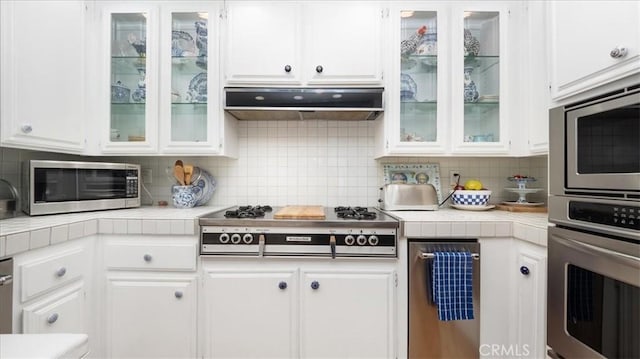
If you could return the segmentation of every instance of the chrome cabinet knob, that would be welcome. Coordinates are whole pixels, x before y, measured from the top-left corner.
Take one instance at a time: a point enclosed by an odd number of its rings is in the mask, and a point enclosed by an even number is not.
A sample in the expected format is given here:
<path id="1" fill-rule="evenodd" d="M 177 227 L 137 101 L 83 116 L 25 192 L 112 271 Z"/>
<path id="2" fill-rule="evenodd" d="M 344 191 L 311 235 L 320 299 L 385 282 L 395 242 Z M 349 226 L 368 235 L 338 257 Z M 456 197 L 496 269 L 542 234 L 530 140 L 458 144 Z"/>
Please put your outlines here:
<path id="1" fill-rule="evenodd" d="M 521 274 L 525 275 L 529 275 L 530 274 L 530 270 L 525 266 L 521 266 L 520 269 Z"/>
<path id="2" fill-rule="evenodd" d="M 290 73 L 292 69 L 293 68 L 289 65 L 285 65 L 284 70 L 286 71 L 284 72 Z"/>
<path id="3" fill-rule="evenodd" d="M 56 271 L 56 276 L 59 277 L 63 277 L 66 273 L 66 268 L 64 267 L 62 267 Z"/>
<path id="4" fill-rule="evenodd" d="M 280 281 L 278 284 L 279 289 L 283 290 L 287 288 L 287 283 L 284 281 Z"/>
<path id="5" fill-rule="evenodd" d="M 32 132 L 33 129 L 31 125 L 30 124 L 26 124 L 21 126 L 21 130 L 22 132 L 27 134 Z"/>
<path id="6" fill-rule="evenodd" d="M 58 320 L 59 316 L 57 313 L 54 313 L 49 316 L 48 315 L 47 320 L 46 318 L 48 324 L 52 324 L 56 322 Z"/>
<path id="7" fill-rule="evenodd" d="M 617 47 L 611 50 L 610 55 L 613 58 L 621 58 L 625 56 L 626 56 L 628 51 L 626 47 L 622 46 L 617 46 Z"/>
<path id="8" fill-rule="evenodd" d="M 152 260 L 152 256 L 149 254 L 145 254 L 143 257 L 144 261 L 149 262 Z"/>
<path id="9" fill-rule="evenodd" d="M 318 73 L 322 73 L 323 71 L 323 67 L 321 65 L 317 65 L 319 66 L 316 66 L 316 72 Z"/>
<path id="10" fill-rule="evenodd" d="M 175 294 L 174 292 L 175 297 L 179 299 L 183 297 L 183 292 L 181 291 L 175 291 Z"/>
<path id="11" fill-rule="evenodd" d="M 312 281 L 310 286 L 313 290 L 317 290 L 319 287 L 319 282 L 317 281 Z"/>

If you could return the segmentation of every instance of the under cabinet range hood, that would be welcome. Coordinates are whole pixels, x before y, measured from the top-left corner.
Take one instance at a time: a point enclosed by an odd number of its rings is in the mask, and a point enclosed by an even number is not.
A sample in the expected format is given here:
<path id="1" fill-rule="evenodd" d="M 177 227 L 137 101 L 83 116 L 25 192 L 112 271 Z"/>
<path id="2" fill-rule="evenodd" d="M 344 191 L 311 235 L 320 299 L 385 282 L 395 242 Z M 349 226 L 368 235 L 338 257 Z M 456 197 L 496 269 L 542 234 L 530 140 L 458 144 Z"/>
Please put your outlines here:
<path id="1" fill-rule="evenodd" d="M 224 109 L 239 120 L 374 120 L 383 110 L 383 88 L 246 88 L 228 87 L 224 89 L 225 103 Z"/>

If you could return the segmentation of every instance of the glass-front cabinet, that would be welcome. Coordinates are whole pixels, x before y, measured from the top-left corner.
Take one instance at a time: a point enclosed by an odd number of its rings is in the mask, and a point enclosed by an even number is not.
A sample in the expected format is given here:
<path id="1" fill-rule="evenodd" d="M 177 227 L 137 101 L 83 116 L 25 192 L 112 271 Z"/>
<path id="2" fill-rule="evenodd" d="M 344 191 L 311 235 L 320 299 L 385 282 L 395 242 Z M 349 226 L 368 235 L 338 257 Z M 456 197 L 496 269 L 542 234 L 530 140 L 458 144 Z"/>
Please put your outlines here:
<path id="1" fill-rule="evenodd" d="M 468 2 L 472 7 L 465 7 L 464 3 L 436 3 L 430 6 L 418 7 L 413 3 L 408 2 L 391 6 L 389 25 L 394 29 L 389 37 L 390 47 L 397 49 L 388 64 L 387 71 L 391 76 L 387 88 L 387 100 L 385 114 L 385 150 L 381 152 L 386 155 L 403 154 L 464 154 L 485 153 L 506 154 L 510 150 L 505 120 L 507 112 L 504 105 L 507 96 L 505 76 L 507 6 L 499 2 L 476 3 Z"/>
<path id="2" fill-rule="evenodd" d="M 452 13 L 454 20 L 454 38 L 460 38 L 462 44 L 453 48 L 452 88 L 454 92 L 452 96 L 453 140 L 452 152 L 493 152 L 497 153 L 509 151 L 505 118 L 507 113 L 503 104 L 507 103 L 507 97 L 505 73 L 506 55 L 505 47 L 507 15 L 508 11 L 495 7 L 470 8 L 458 7 Z"/>
<path id="3" fill-rule="evenodd" d="M 149 2 L 133 4 L 104 2 L 101 9 L 105 29 L 104 33 L 108 35 L 109 52 L 107 56 L 109 80 L 102 84 L 110 89 L 110 98 L 101 97 L 108 104 L 108 127 L 102 137 L 102 153 L 153 153 L 214 153 L 219 151 L 218 127 L 213 125 L 219 123 L 222 112 L 216 102 L 208 99 L 218 100 L 217 76 L 208 76 L 211 67 L 209 53 L 217 54 L 218 34 L 217 5 L 202 3 L 185 3 Z"/>

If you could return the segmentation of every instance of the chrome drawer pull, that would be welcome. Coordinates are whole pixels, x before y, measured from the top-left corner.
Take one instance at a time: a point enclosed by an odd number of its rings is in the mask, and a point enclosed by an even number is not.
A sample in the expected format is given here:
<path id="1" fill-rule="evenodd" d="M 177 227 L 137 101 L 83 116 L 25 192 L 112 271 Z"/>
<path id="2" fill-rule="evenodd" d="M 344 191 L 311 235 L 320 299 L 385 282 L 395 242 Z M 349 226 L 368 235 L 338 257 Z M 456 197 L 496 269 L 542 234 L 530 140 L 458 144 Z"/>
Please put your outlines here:
<path id="1" fill-rule="evenodd" d="M 175 297 L 179 299 L 183 297 L 183 292 L 181 291 L 175 291 L 175 294 L 174 292 Z"/>
<path id="2" fill-rule="evenodd" d="M 56 271 L 56 276 L 59 277 L 63 277 L 66 273 L 66 268 L 64 267 L 62 267 Z"/>
<path id="3" fill-rule="evenodd" d="M 152 256 L 149 254 L 145 254 L 143 258 L 144 258 L 144 261 L 149 262 L 152 260 Z"/>

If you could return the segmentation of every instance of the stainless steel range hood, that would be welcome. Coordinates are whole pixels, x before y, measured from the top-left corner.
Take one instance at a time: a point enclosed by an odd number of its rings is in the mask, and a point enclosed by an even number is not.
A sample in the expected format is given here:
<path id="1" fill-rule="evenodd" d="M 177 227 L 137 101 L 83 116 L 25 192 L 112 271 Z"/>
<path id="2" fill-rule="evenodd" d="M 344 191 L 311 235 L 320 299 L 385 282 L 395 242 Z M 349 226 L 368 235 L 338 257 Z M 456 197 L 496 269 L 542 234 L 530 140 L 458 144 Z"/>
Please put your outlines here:
<path id="1" fill-rule="evenodd" d="M 243 88 L 229 87 L 224 89 L 225 103 L 224 110 L 240 120 L 306 120 L 318 119 L 327 120 L 374 120 L 383 110 L 383 88 Z"/>

